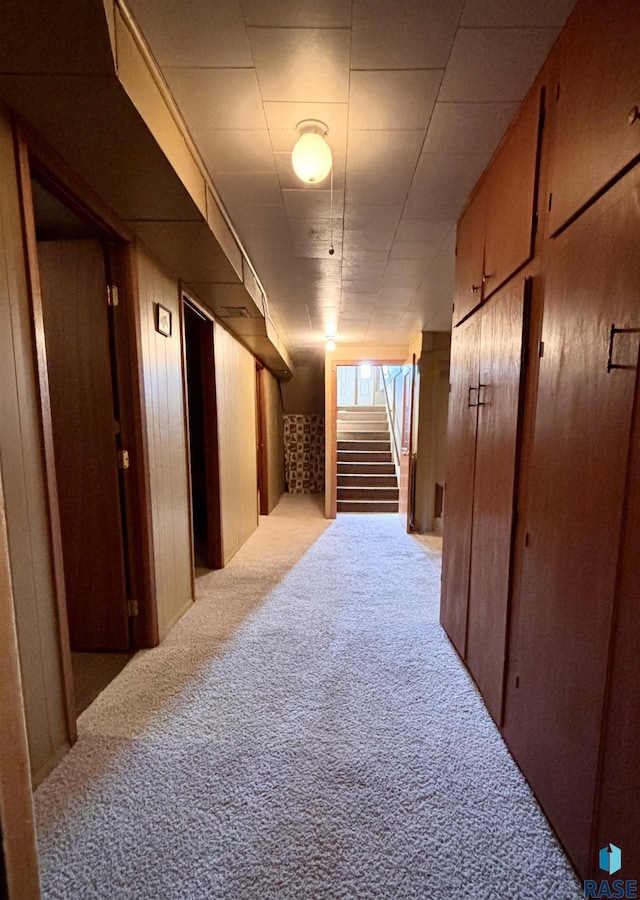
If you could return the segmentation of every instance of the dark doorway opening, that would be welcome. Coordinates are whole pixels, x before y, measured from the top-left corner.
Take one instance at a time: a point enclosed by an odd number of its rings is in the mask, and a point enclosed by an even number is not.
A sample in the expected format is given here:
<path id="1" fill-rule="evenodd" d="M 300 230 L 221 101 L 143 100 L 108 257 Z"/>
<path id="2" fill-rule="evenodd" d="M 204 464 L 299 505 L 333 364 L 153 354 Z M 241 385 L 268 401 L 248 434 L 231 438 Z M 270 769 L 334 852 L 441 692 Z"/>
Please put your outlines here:
<path id="1" fill-rule="evenodd" d="M 183 306 L 185 362 L 192 512 L 193 554 L 195 568 L 219 569 L 223 564 L 219 493 L 219 474 L 217 412 L 214 355 L 214 322 L 191 301 L 185 297 Z"/>

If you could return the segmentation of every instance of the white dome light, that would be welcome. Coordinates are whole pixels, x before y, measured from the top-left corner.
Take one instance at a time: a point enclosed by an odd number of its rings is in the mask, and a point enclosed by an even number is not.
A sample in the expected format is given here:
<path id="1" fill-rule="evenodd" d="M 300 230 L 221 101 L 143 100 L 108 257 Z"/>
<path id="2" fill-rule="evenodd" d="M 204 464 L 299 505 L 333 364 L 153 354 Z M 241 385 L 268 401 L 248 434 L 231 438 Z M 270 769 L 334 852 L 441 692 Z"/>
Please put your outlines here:
<path id="1" fill-rule="evenodd" d="M 300 180 L 309 184 L 319 183 L 326 178 L 332 168 L 332 155 L 331 150 L 325 139 L 328 130 L 324 123 L 314 120 L 305 120 L 296 127 L 300 136 L 292 151 L 292 164 L 295 173 Z"/>

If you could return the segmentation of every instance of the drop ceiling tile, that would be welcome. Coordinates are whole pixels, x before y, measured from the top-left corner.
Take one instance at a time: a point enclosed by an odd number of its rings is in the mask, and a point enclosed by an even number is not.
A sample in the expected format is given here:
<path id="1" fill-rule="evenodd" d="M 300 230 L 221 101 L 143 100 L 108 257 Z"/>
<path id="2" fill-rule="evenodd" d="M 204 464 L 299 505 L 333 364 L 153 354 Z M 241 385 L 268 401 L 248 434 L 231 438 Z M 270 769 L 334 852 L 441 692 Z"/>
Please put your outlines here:
<path id="1" fill-rule="evenodd" d="M 362 131 L 350 130 L 348 140 L 348 162 L 347 169 L 349 176 L 353 174 L 375 174 L 414 170 L 419 156 L 425 136 L 425 130 L 399 131 Z"/>
<path id="2" fill-rule="evenodd" d="M 254 69 L 207 69 L 187 68 L 177 69 L 165 69 L 164 74 L 175 99 L 188 125 L 194 129 L 266 129 L 266 122 Z"/>
<path id="3" fill-rule="evenodd" d="M 396 277 L 403 277 L 406 275 L 411 275 L 418 274 L 423 277 L 429 265 L 422 259 L 410 258 L 403 258 L 401 259 L 390 259 L 387 265 L 384 278 L 385 281 L 390 280 Z"/>
<path id="4" fill-rule="evenodd" d="M 450 185 L 460 188 L 468 194 L 475 185 L 490 159 L 490 153 L 476 154 L 429 153 L 421 155 L 412 184 L 412 191 L 429 191 L 436 193 L 448 191 Z"/>
<path id="5" fill-rule="evenodd" d="M 344 224 L 346 229 L 356 229 L 370 231 L 395 229 L 402 215 L 403 205 L 399 204 L 392 206 L 357 206 L 350 204 L 345 207 Z"/>
<path id="6" fill-rule="evenodd" d="M 349 303 L 357 300 L 359 296 L 364 295 L 374 301 L 378 297 L 380 289 L 380 282 L 347 282 L 342 289 L 342 298 L 345 303 Z"/>
<path id="7" fill-rule="evenodd" d="M 240 0 L 246 23 L 251 26 L 314 28 L 349 28 L 351 23 L 351 0 L 325 0 L 321 3 L 313 2 L 292 3 L 288 0 Z"/>
<path id="8" fill-rule="evenodd" d="M 414 171 L 413 167 L 402 171 L 388 172 L 380 176 L 373 174 L 351 174 L 347 177 L 345 201 L 347 205 L 364 206 L 398 206 L 404 203 L 411 184 Z"/>
<path id="9" fill-rule="evenodd" d="M 288 227 L 286 226 L 279 228 L 273 228 L 249 226 L 243 226 L 239 231 L 240 239 L 251 259 L 257 265 L 260 258 L 265 254 L 272 254 L 276 250 L 280 252 L 292 252 L 293 245 Z"/>
<path id="10" fill-rule="evenodd" d="M 422 153 L 483 154 L 493 154 L 519 107 L 519 103 L 451 103 L 437 102 L 428 129 Z"/>
<path id="11" fill-rule="evenodd" d="M 443 70 L 388 71 L 351 71 L 350 91 L 349 128 L 356 130 L 382 130 L 387 129 L 410 130 L 426 130 L 440 84 Z"/>
<path id="12" fill-rule="evenodd" d="M 521 101 L 546 57 L 557 33 L 556 29 L 540 28 L 515 29 L 503 28 L 458 29 L 439 95 L 439 100 L 468 102 L 477 101 L 514 102 Z"/>
<path id="13" fill-rule="evenodd" d="M 353 260 L 345 259 L 342 265 L 342 281 L 343 285 L 353 285 L 358 282 L 362 283 L 375 282 L 379 285 L 383 278 L 386 265 L 386 259 L 384 264 L 377 265 L 373 265 Z"/>
<path id="14" fill-rule="evenodd" d="M 237 0 L 189 0 L 188 16 L 183 5 L 172 0 L 128 0 L 128 6 L 139 24 L 160 66 L 223 68 L 251 67 L 253 62 L 241 10 Z M 225 40 L 219 40 L 222 33 Z"/>
<path id="15" fill-rule="evenodd" d="M 262 97 L 266 101 L 290 101 L 338 103 L 347 101 L 349 80 L 349 49 L 350 35 L 347 29 L 249 28 L 248 33 Z"/>
<path id="16" fill-rule="evenodd" d="M 545 26 L 561 28 L 575 4 L 576 0 L 518 0 L 467 0 L 460 23 L 464 27 L 541 27 Z"/>
<path id="17" fill-rule="evenodd" d="M 303 182 L 295 175 L 291 162 L 291 152 L 276 152 L 274 156 L 280 182 L 282 188 L 288 190 L 297 190 L 302 189 L 306 191 L 323 190 L 330 190 L 331 178 L 329 174 L 321 183 L 303 186 Z M 344 193 L 345 183 L 345 156 L 333 155 L 333 174 L 334 200 L 336 192 Z"/>
<path id="18" fill-rule="evenodd" d="M 398 226 L 396 236 L 396 240 L 401 241 L 422 241 L 433 242 L 438 241 L 442 242 L 454 227 L 456 223 L 454 219 L 448 219 L 441 221 L 428 218 L 418 218 L 412 219 L 406 218 L 402 218 Z"/>
<path id="19" fill-rule="evenodd" d="M 233 224 L 242 230 L 243 226 L 247 225 L 262 228 L 270 228 L 274 229 L 288 228 L 289 224 L 282 202 L 278 203 L 247 203 L 235 204 L 233 208 Z"/>
<path id="20" fill-rule="evenodd" d="M 441 246 L 441 242 L 404 241 L 395 241 L 391 250 L 390 259 L 395 260 L 415 260 L 432 261 L 437 254 Z"/>
<path id="21" fill-rule="evenodd" d="M 304 280 L 305 284 L 310 283 L 319 283 L 324 282 L 328 284 L 332 283 L 340 284 L 342 264 L 340 260 L 335 260 L 328 258 L 326 259 L 300 260 L 297 265 L 300 273 Z"/>
<path id="22" fill-rule="evenodd" d="M 354 265 L 362 267 L 371 267 L 375 268 L 384 266 L 388 258 L 388 251 L 370 250 L 352 250 L 348 252 L 345 250 L 343 254 L 345 261 Z"/>
<path id="23" fill-rule="evenodd" d="M 282 190 L 282 196 L 286 212 L 289 218 L 301 218 L 305 219 L 316 218 L 331 218 L 331 199 L 329 190 L 287 190 Z M 334 218 L 341 221 L 344 201 L 341 193 L 334 193 L 333 200 L 333 212 Z"/>
<path id="24" fill-rule="evenodd" d="M 439 0 L 394 0 L 393 4 L 385 0 L 354 0 L 353 9 L 351 65 L 353 69 L 413 69 L 442 68 L 446 66 L 451 46 L 464 0 L 448 0 L 444 3 Z"/>
<path id="25" fill-rule="evenodd" d="M 191 134 L 209 172 L 213 175 L 219 172 L 233 173 L 272 172 L 276 170 L 268 130 L 202 130 L 192 129 Z"/>
<path id="26" fill-rule="evenodd" d="M 409 191 L 403 214 L 406 220 L 415 219 L 422 219 L 427 215 L 433 216 L 435 220 L 450 218 L 457 219 L 465 205 L 469 192 L 462 189 L 454 184 L 450 185 L 441 185 L 436 193 L 429 191 Z"/>
<path id="27" fill-rule="evenodd" d="M 403 288 L 407 290 L 415 291 L 419 285 L 423 277 L 423 272 L 418 272 L 414 273 L 408 272 L 403 274 L 393 272 L 384 276 L 382 287 L 389 287 L 395 290 L 397 288 Z"/>
<path id="28" fill-rule="evenodd" d="M 379 250 L 388 253 L 394 240 L 395 230 L 389 230 L 370 231 L 345 229 L 343 236 L 343 244 L 346 252 L 354 250 Z"/>
<path id="29" fill-rule="evenodd" d="M 277 204 L 280 199 L 280 189 L 277 174 L 273 173 L 243 173 L 239 174 L 225 173 L 217 174 L 214 181 L 216 187 L 220 194 L 225 205 L 231 208 L 238 204 Z"/>

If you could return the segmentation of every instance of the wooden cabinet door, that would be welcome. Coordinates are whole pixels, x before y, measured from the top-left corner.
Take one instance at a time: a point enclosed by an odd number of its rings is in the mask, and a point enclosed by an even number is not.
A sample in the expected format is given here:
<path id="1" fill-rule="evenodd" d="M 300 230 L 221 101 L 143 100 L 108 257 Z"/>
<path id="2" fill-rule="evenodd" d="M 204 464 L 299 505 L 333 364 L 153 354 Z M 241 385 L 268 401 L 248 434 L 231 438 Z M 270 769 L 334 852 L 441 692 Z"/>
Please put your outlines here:
<path id="1" fill-rule="evenodd" d="M 537 178 L 543 96 L 541 91 L 529 95 L 510 128 L 487 173 L 486 200 L 485 257 L 483 277 L 485 298 L 489 296 L 532 258 L 534 246 L 534 227 L 537 199 Z"/>
<path id="2" fill-rule="evenodd" d="M 590 841 L 619 549 L 638 348 L 638 334 L 618 334 L 614 345 L 613 362 L 630 367 L 607 371 L 610 325 L 629 328 L 638 326 L 638 287 L 637 262 L 640 257 L 640 231 L 635 190 L 592 223 L 578 222 L 554 242 L 547 273 L 543 329 L 544 355 L 540 361 L 535 431 L 531 451 L 526 507 L 520 510 L 522 541 L 517 544 L 519 580 L 515 585 L 511 640 L 514 661 L 509 665 L 504 725 L 504 737 L 582 876 L 590 867 Z"/>
<path id="3" fill-rule="evenodd" d="M 457 229 L 455 287 L 453 324 L 456 325 L 482 303 L 482 283 L 484 259 L 485 203 L 485 188 L 482 182 L 458 222 Z"/>
<path id="4" fill-rule="evenodd" d="M 611 651 L 607 709 L 603 728 L 602 761 L 595 847 L 603 847 L 612 840 L 624 850 L 624 873 L 640 873 L 640 689 L 640 617 L 639 613 L 640 571 L 640 378 L 637 382 L 634 431 L 632 438 L 622 550 L 619 569 L 619 579 Z M 594 870 L 591 877 L 598 877 Z"/>
<path id="5" fill-rule="evenodd" d="M 561 56 L 561 72 L 555 117 L 553 160 L 550 188 L 551 193 L 550 230 L 554 233 L 627 166 L 640 158 L 640 118 L 634 119 L 632 111 L 640 106 L 640 54 L 638 50 L 638 0 L 581 0 L 571 17 L 556 49 Z"/>
<path id="6" fill-rule="evenodd" d="M 480 320 L 475 318 L 453 330 L 451 353 L 451 381 L 449 405 L 446 484 L 445 489 L 441 623 L 461 656 L 465 657 L 474 480 L 477 418 L 477 394 L 480 338 Z"/>
<path id="7" fill-rule="evenodd" d="M 489 301 L 481 319 L 480 381 L 473 504 L 473 520 L 469 588 L 466 661 L 494 720 L 499 723 L 501 715 L 508 610 L 516 464 L 526 297 L 529 283 L 519 280 Z"/>

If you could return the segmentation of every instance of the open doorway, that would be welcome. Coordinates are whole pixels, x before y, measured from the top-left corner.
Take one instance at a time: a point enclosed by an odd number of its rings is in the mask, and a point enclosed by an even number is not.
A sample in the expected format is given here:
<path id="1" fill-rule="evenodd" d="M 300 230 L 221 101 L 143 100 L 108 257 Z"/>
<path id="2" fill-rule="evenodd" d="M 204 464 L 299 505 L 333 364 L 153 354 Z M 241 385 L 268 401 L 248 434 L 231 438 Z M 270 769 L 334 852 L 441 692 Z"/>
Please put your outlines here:
<path id="1" fill-rule="evenodd" d="M 221 568 L 223 563 L 220 512 L 217 413 L 214 356 L 214 321 L 191 298 L 183 297 L 184 353 L 186 380 L 186 399 L 190 470 L 194 575 L 200 571 Z"/>
<path id="2" fill-rule="evenodd" d="M 123 442 L 115 314 L 110 288 L 112 249 L 101 233 L 74 213 L 35 179 L 31 183 L 36 244 L 41 318 L 45 349 L 58 511 L 76 715 L 89 705 L 131 658 L 134 644 L 130 620 L 134 613 L 127 547 L 126 497 L 124 481 L 130 450 Z"/>
<path id="3" fill-rule="evenodd" d="M 131 260 L 131 235 L 102 203 L 37 141 L 18 134 L 19 169 L 33 333 L 34 361 L 37 375 L 53 567 L 53 580 L 59 624 L 59 644 L 65 694 L 65 709 L 69 742 L 76 739 L 76 718 L 129 660 L 134 650 L 158 644 L 153 570 L 151 528 L 148 518 L 148 482 L 143 435 L 136 317 L 132 304 L 134 294 Z"/>
<path id="4" fill-rule="evenodd" d="M 336 424 L 337 450 L 337 512 L 344 513 L 380 512 L 398 513 L 398 476 L 399 472 L 397 439 L 385 397 L 385 384 L 383 368 L 366 362 L 355 365 L 338 365 L 336 371 L 336 393 L 337 401 Z"/>

